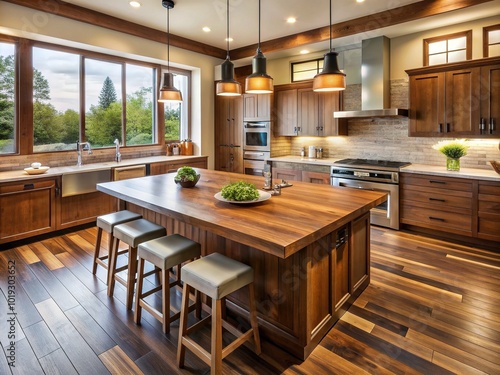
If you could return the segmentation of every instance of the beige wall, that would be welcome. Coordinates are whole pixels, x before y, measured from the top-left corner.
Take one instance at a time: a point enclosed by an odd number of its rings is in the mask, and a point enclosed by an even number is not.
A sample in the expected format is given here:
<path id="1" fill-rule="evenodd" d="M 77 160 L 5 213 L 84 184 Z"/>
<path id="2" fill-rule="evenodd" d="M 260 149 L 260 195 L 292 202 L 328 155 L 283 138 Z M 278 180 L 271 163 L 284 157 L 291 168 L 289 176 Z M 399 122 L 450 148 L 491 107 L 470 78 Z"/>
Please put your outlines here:
<path id="1" fill-rule="evenodd" d="M 0 33 L 5 34 L 91 50 L 155 63 L 166 64 L 167 52 L 166 45 L 72 20 L 4 2 L 0 2 Z M 191 119 L 192 127 L 191 137 L 195 143 L 195 153 L 209 156 L 209 167 L 213 168 L 214 152 L 214 68 L 220 60 L 174 47 L 170 47 L 170 65 L 192 71 Z"/>

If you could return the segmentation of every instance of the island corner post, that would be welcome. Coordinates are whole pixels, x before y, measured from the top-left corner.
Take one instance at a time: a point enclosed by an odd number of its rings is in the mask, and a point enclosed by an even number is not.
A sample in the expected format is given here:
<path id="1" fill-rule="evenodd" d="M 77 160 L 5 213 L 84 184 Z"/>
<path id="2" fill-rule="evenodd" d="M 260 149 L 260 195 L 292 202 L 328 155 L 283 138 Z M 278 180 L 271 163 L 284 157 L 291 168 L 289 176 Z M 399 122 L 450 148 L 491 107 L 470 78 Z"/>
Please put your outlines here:
<path id="1" fill-rule="evenodd" d="M 214 196 L 225 184 L 242 180 L 253 183 L 259 188 L 264 179 L 254 176 L 200 169 L 201 177 L 195 188 L 182 188 L 174 183 L 174 173 L 97 184 L 98 190 L 119 198 L 128 209 L 142 214 L 144 218 L 164 226 L 169 234 L 178 233 L 200 243 L 203 255 L 219 252 L 251 266 L 254 270 L 259 325 L 262 336 L 300 359 L 305 359 L 370 282 L 370 209 L 387 200 L 386 193 L 342 188 L 325 185 L 315 185 L 313 190 L 308 182 L 294 182 L 293 186 L 282 189 L 282 194 L 256 204 L 240 205 L 217 201 Z M 245 326 L 248 306 L 248 294 L 241 290 L 228 296 L 228 311 Z"/>

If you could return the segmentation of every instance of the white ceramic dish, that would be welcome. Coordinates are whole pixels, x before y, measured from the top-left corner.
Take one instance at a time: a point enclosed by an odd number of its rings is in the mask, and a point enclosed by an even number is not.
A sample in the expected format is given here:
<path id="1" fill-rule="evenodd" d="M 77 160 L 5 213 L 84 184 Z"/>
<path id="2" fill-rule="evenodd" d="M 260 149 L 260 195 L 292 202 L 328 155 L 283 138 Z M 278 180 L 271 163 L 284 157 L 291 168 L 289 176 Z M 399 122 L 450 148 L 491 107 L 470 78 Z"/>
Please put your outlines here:
<path id="1" fill-rule="evenodd" d="M 260 190 L 258 190 L 259 194 L 258 198 L 254 200 L 242 201 L 238 201 L 228 200 L 222 197 L 221 192 L 216 193 L 214 196 L 217 200 L 224 202 L 235 204 L 249 204 L 261 202 L 267 200 L 271 197 L 271 194 Z"/>
<path id="2" fill-rule="evenodd" d="M 39 168 L 35 168 L 29 167 L 24 169 L 28 174 L 33 175 L 42 174 L 47 172 L 50 168 L 51 167 L 46 166 L 42 166 Z"/>

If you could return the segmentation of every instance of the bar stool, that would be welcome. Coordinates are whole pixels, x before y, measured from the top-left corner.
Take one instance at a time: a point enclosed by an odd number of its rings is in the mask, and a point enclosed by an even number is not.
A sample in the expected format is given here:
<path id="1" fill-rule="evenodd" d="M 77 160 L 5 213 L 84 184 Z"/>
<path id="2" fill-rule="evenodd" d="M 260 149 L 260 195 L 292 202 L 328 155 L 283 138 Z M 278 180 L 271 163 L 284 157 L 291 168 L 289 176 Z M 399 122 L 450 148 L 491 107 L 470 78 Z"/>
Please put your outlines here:
<path id="1" fill-rule="evenodd" d="M 126 306 L 129 311 L 132 307 L 134 289 L 134 285 L 136 280 L 137 264 L 137 248 L 139 244 L 165 235 L 166 231 L 164 227 L 151 222 L 143 218 L 115 226 L 113 230 L 114 240 L 109 269 L 108 296 L 113 296 L 114 292 L 115 280 L 126 286 L 127 290 Z M 129 246 L 128 251 L 128 265 L 116 269 L 119 241 L 123 241 Z M 128 275 L 126 280 L 121 277 L 118 273 L 125 269 L 128 269 Z M 158 271 L 154 270 L 146 274 L 146 276 Z"/>
<path id="2" fill-rule="evenodd" d="M 179 318 L 180 312 L 170 305 L 170 288 L 181 285 L 180 276 L 181 268 L 181 264 L 201 256 L 201 245 L 198 243 L 178 234 L 173 234 L 141 243 L 138 248 L 138 268 L 135 303 L 134 320 L 136 324 L 140 324 L 142 308 L 151 313 L 153 317 L 162 322 L 164 333 L 169 333 L 170 329 L 170 322 Z M 143 293 L 143 286 L 145 261 L 152 263 L 156 268 L 161 269 L 162 274 L 161 285 Z M 156 309 L 145 301 L 145 297 L 162 290 L 162 312 Z M 190 306 L 191 309 L 196 307 L 198 317 L 200 317 L 201 311 L 201 304 L 197 295 L 196 303 Z M 174 281 L 170 283 L 169 270 L 177 266 L 177 273 Z M 171 309 L 175 314 L 170 316 Z"/>
<path id="3" fill-rule="evenodd" d="M 108 271 L 106 281 L 109 284 L 109 267 L 110 256 L 112 252 L 114 238 L 113 234 L 113 230 L 115 226 L 126 222 L 142 218 L 141 215 L 127 210 L 123 210 L 118 212 L 115 212 L 97 217 L 96 224 L 98 228 L 94 254 L 94 259 L 92 272 L 95 276 L 98 264 Z M 103 229 L 109 234 L 108 245 L 108 255 L 100 256 L 100 250 Z M 126 252 L 126 249 L 117 253 L 120 254 Z M 108 263 L 104 262 L 108 259 Z"/>
<path id="4" fill-rule="evenodd" d="M 254 280 L 253 269 L 249 266 L 218 253 L 212 254 L 189 263 L 182 267 L 181 279 L 184 284 L 182 300 L 177 357 L 178 367 L 184 367 L 185 348 L 189 349 L 197 356 L 210 366 L 212 375 L 222 373 L 222 360 L 244 342 L 253 338 L 256 354 L 260 354 L 261 349 L 255 304 Z M 244 333 L 222 319 L 222 301 L 224 297 L 247 285 L 249 289 L 249 308 L 251 328 Z M 188 328 L 187 323 L 189 296 L 189 286 L 212 298 L 212 314 Z M 211 331 L 211 346 L 210 353 L 192 339 L 188 335 L 207 322 L 210 317 L 212 322 Z M 237 337 L 234 341 L 223 349 L 222 344 L 222 331 L 223 327 Z"/>

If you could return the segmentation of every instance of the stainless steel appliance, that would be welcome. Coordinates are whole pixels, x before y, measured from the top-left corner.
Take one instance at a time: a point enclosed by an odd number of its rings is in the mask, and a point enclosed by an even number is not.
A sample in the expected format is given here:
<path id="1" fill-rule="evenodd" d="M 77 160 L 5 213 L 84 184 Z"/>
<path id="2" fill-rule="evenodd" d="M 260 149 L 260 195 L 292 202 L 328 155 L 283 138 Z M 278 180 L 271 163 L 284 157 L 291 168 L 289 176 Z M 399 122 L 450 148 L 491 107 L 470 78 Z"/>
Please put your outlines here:
<path id="1" fill-rule="evenodd" d="M 243 155 L 244 167 L 244 173 L 251 175 L 263 176 L 264 166 L 267 160 L 270 156 L 270 151 L 249 151 L 245 150 Z"/>
<path id="2" fill-rule="evenodd" d="M 377 225 L 387 227 L 394 229 L 399 229 L 399 172 L 400 168 L 411 163 L 405 162 L 361 159 L 344 159 L 336 162 L 331 167 L 331 184 L 334 186 L 341 186 L 351 188 L 386 192 L 388 196 L 387 200 L 383 203 L 371 210 L 371 223 Z"/>
<path id="3" fill-rule="evenodd" d="M 246 151 L 270 151 L 270 135 L 271 129 L 270 122 L 266 121 L 262 121 L 252 122 L 248 121 L 244 123 L 244 142 L 243 149 Z"/>

